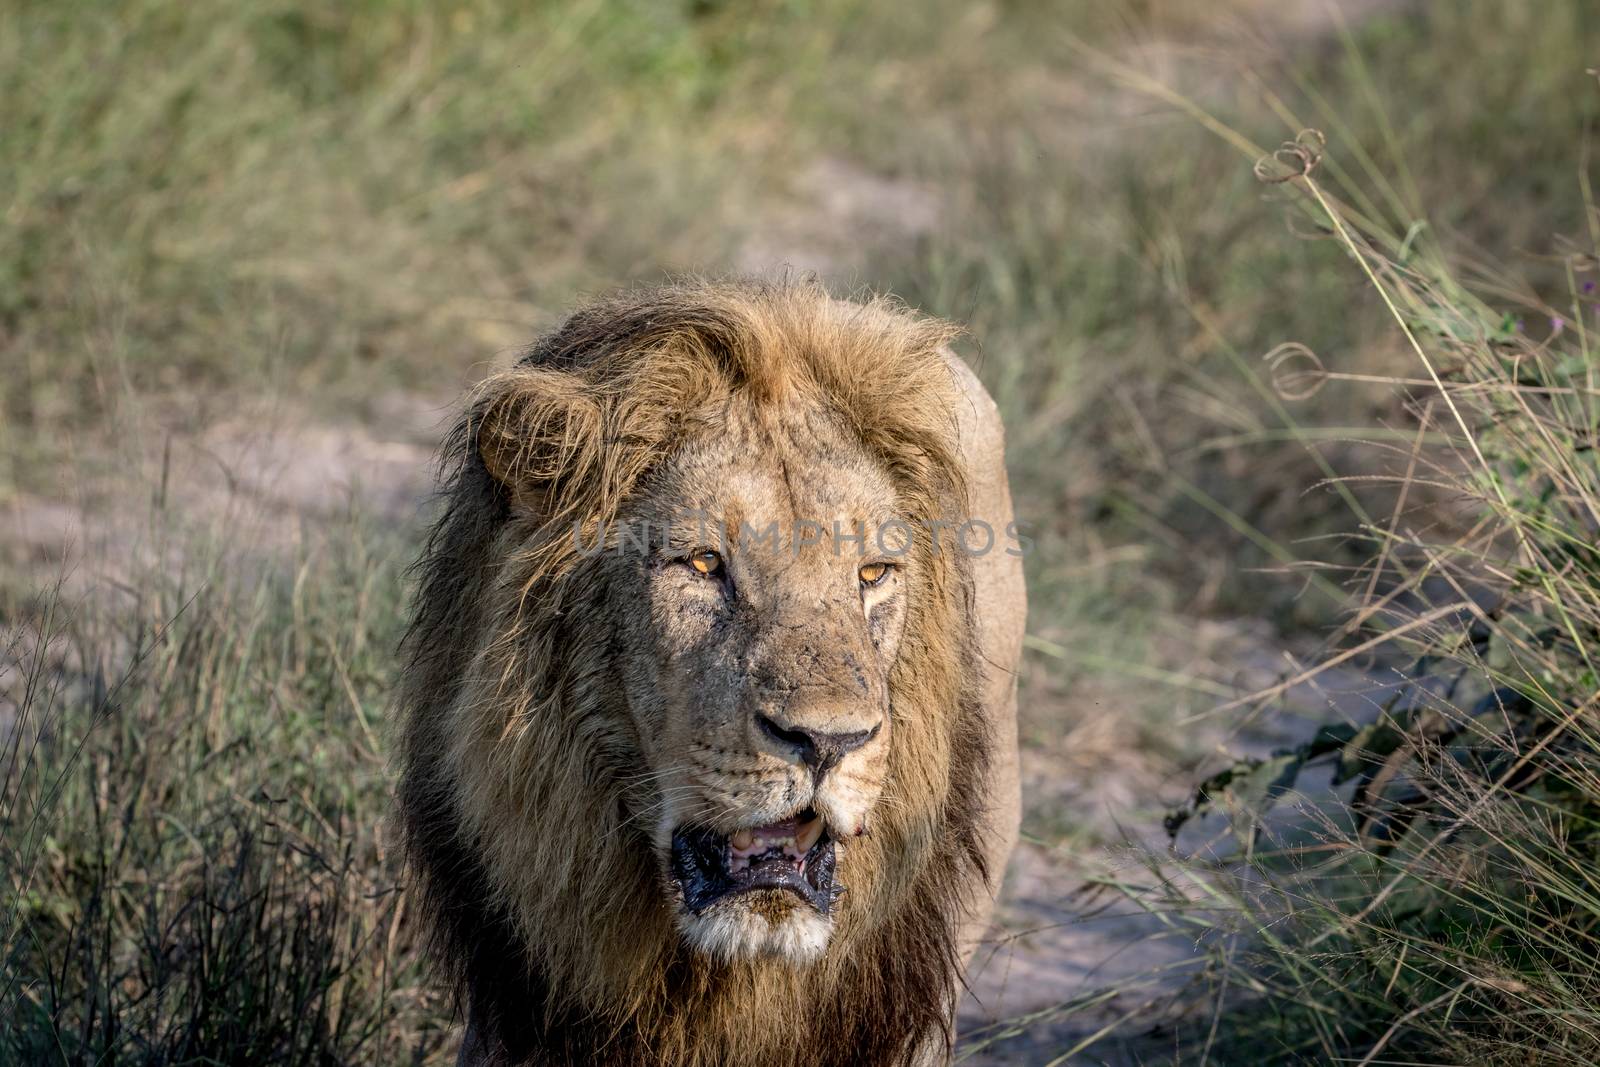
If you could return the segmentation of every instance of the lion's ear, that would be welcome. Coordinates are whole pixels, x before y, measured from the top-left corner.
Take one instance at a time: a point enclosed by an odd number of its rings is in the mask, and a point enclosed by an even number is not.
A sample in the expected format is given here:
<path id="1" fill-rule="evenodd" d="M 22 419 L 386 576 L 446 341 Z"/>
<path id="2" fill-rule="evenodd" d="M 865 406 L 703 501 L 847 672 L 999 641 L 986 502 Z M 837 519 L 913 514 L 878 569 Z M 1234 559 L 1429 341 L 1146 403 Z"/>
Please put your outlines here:
<path id="1" fill-rule="evenodd" d="M 584 383 L 574 375 L 558 371 L 522 369 L 490 381 L 474 407 L 471 430 L 473 446 L 486 471 L 508 495 L 515 513 L 542 520 L 558 514 L 572 501 L 575 488 L 594 467 L 602 437 L 603 417 L 599 404 L 585 392 Z"/>
<path id="2" fill-rule="evenodd" d="M 476 426 L 476 445 L 477 453 L 490 477 L 497 483 L 510 501 L 514 512 L 525 516 L 534 517 L 548 512 L 548 492 L 537 480 L 525 476 L 519 449 L 512 434 L 506 432 L 504 416 L 495 413 Z"/>

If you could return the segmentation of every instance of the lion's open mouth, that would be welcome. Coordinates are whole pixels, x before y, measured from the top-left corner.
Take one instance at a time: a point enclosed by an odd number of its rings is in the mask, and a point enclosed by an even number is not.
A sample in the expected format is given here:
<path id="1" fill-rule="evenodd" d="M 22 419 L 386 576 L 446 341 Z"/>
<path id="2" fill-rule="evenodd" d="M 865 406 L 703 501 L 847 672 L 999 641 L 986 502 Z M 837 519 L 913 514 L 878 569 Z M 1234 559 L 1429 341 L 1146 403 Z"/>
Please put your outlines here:
<path id="1" fill-rule="evenodd" d="M 821 818 L 808 809 L 791 818 L 765 826 L 739 830 L 729 837 L 705 828 L 680 827 L 672 838 L 671 870 L 689 909 L 697 915 L 726 898 L 760 890 L 788 890 L 826 916 L 842 889 L 835 884 L 835 846 Z"/>

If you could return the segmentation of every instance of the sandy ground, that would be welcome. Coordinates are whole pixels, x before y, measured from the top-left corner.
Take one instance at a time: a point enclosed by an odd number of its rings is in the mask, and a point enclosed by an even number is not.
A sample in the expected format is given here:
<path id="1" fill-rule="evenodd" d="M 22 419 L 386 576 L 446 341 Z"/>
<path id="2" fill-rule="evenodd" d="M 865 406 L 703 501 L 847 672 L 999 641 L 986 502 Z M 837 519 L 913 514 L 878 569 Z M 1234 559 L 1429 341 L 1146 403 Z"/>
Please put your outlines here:
<path id="1" fill-rule="evenodd" d="M 1213 1002 L 1208 963 L 1216 953 L 1248 951 L 1250 933 L 1201 907 L 1193 914 L 1218 920 L 1214 930 L 1184 920 L 1177 898 L 1197 903 L 1202 894 L 1179 859 L 1226 860 L 1237 848 L 1229 826 L 1220 814 L 1196 818 L 1171 842 L 1154 813 L 1098 802 L 1104 796 L 1160 796 L 1174 807 L 1188 796 L 1199 774 L 1174 774 L 1169 759 L 1125 753 L 1054 817 L 1101 823 L 1124 842 L 1066 853 L 1024 838 L 1008 869 L 993 934 L 975 961 L 960 1016 L 967 1064 L 1170 1064 L 1179 1061 L 1176 1042 L 1206 1023 Z M 1187 746 L 1192 753 L 1266 757 L 1310 740 L 1320 725 L 1337 721 L 1369 722 L 1401 683 L 1393 673 L 1371 665 L 1330 670 L 1286 690 L 1270 709 L 1226 730 L 1217 721 L 1196 723 Z M 1236 639 L 1241 695 L 1294 678 L 1302 665 L 1246 628 Z M 1281 824 L 1331 799 L 1326 776 L 1307 772 L 1268 822 Z M 1044 754 L 1024 748 L 1024 797 L 1047 795 L 1064 769 Z"/>

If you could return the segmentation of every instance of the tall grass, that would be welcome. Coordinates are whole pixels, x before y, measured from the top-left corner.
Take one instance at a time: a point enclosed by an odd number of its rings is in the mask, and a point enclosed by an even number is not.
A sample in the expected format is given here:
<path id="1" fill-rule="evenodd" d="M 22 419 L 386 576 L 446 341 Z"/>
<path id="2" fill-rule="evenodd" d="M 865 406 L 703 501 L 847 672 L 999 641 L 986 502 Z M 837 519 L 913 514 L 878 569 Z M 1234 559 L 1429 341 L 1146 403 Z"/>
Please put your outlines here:
<path id="1" fill-rule="evenodd" d="M 396 565 L 366 530 L 352 528 L 278 578 L 190 564 L 193 584 L 146 574 L 134 594 L 75 599 L 58 586 L 18 614 L 0 660 L 0 1034 L 0 1060 L 12 1063 L 195 1063 L 386 1064 L 425 1059 L 442 1046 L 449 1006 L 423 983 L 383 822 L 388 790 L 379 740 L 398 617 Z"/>
<path id="2" fill-rule="evenodd" d="M 1297 751 L 1231 768 L 1201 786 L 1199 807 L 1228 807 L 1245 850 L 1207 877 L 1240 909 L 1255 949 L 1225 962 L 1215 1040 L 1228 1047 L 1272 1048 L 1282 1061 L 1591 1064 L 1600 1060 L 1600 549 L 1600 353 L 1596 349 L 1599 224 L 1584 159 L 1575 188 L 1591 228 L 1559 246 L 1562 288 L 1546 300 L 1483 268 L 1464 278 L 1440 247 L 1386 227 L 1340 198 L 1326 177 L 1325 137 L 1310 130 L 1259 163 L 1258 177 L 1287 189 L 1324 238 L 1341 248 L 1378 298 L 1410 357 L 1411 369 L 1387 381 L 1404 396 L 1412 440 L 1385 469 L 1364 474 L 1396 485 L 1393 507 L 1356 531 L 1372 558 L 1342 577 L 1353 594 L 1346 643 L 1292 682 L 1309 681 L 1358 652 L 1407 665 L 1392 672 L 1405 681 L 1370 722 L 1335 723 Z M 1299 818 L 1274 817 L 1307 769 L 1330 765 L 1338 796 L 1304 804 Z M 1294 387 L 1309 393 L 1338 375 L 1302 349 Z M 1261 695 L 1270 704 L 1289 682 Z"/>

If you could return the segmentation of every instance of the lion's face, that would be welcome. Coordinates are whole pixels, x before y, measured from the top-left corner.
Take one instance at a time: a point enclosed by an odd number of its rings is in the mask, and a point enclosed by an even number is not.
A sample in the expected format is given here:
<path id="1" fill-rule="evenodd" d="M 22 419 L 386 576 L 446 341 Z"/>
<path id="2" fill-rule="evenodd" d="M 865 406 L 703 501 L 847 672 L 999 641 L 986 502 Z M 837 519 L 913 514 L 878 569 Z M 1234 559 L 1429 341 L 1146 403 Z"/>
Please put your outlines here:
<path id="1" fill-rule="evenodd" d="M 648 771 L 637 816 L 650 825 L 670 907 L 688 944 L 720 959 L 772 954 L 805 963 L 825 950 L 848 878 L 851 840 L 869 831 L 884 784 L 893 724 L 888 687 L 914 582 L 890 479 L 823 411 L 792 413 L 785 419 L 734 409 L 724 412 L 715 431 L 679 450 L 656 471 L 627 520 L 637 532 L 650 528 L 649 551 L 627 553 L 614 578 L 632 611 L 623 634 L 627 697 Z"/>

